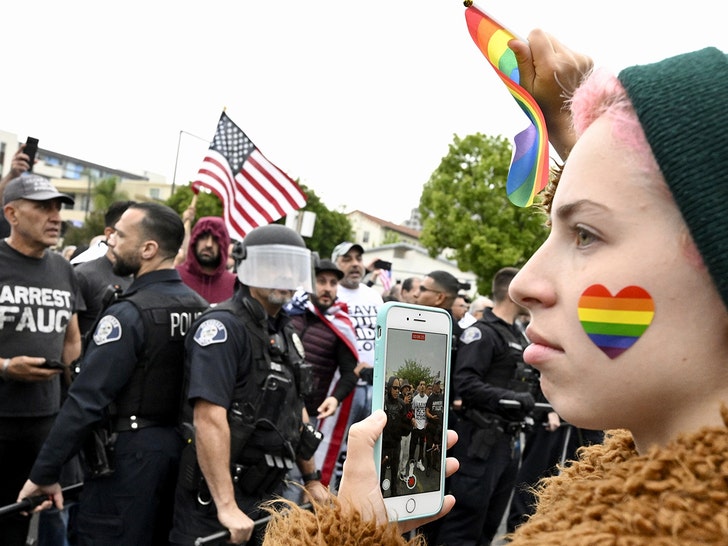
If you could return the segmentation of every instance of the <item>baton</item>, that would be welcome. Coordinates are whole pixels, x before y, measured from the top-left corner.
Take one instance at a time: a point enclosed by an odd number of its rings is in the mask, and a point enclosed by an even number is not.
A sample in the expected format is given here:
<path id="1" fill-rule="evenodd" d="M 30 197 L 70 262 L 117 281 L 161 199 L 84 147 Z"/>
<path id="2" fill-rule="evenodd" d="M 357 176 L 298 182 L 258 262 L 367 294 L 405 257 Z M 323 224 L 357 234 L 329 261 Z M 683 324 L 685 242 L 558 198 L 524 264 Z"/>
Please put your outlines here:
<path id="1" fill-rule="evenodd" d="M 194 546 L 203 546 L 222 539 L 226 539 L 230 538 L 230 531 L 226 529 L 204 537 L 199 537 L 195 539 Z M 254 528 L 256 529 L 266 525 L 270 522 L 272 516 L 270 515 L 254 521 Z M 308 510 L 313 508 L 312 503 L 305 503 L 299 506 L 303 509 Z"/>
<path id="2" fill-rule="evenodd" d="M 505 399 L 501 399 L 498 403 L 504 406 L 515 407 L 521 407 L 521 403 L 515 400 Z M 545 403 L 535 403 L 534 408 L 539 409 L 547 410 L 549 411 L 553 411 L 551 404 Z"/>
<path id="3" fill-rule="evenodd" d="M 48 494 L 41 494 L 35 496 L 27 497 L 18 502 L 6 506 L 0 507 L 0 517 L 28 510 L 31 510 L 50 498 Z M 73 494 L 79 492 L 83 486 L 83 481 L 63 488 L 61 491 L 64 495 L 64 497 L 69 494 Z"/>

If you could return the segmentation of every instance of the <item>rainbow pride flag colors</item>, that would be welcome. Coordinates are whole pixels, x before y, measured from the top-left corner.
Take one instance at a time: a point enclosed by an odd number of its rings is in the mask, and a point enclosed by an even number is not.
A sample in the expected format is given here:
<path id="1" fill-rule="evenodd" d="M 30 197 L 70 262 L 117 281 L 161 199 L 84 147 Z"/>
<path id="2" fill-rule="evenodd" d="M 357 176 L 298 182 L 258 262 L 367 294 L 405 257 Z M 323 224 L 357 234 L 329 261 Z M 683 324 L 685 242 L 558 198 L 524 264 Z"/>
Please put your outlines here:
<path id="1" fill-rule="evenodd" d="M 578 314 L 580 322 L 588 336 L 607 356 L 614 359 L 632 346 L 645 331 L 652 321 L 654 316 L 654 303 L 649 293 L 640 287 L 634 286 L 629 286 L 621 290 L 614 296 L 602 285 L 597 284 L 589 287 L 583 292 L 578 305 Z"/>
<path id="2" fill-rule="evenodd" d="M 514 138 L 515 149 L 508 175 L 506 188 L 509 200 L 517 206 L 526 207 L 532 204 L 536 195 L 545 187 L 549 180 L 548 141 L 546 125 L 542 112 L 533 97 L 519 85 L 519 73 L 514 53 L 508 47 L 508 42 L 516 36 L 473 5 L 465 9 L 466 23 L 471 36 L 478 47 L 495 70 L 531 123 Z"/>

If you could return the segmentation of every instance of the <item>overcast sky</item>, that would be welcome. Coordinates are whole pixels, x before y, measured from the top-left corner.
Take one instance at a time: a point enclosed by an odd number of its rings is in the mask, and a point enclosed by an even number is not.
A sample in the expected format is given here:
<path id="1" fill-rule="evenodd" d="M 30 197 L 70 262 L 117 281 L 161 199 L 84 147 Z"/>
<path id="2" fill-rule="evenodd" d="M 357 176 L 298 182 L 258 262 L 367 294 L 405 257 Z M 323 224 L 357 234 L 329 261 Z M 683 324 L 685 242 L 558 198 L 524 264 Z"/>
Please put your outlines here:
<path id="1" fill-rule="evenodd" d="M 468 35 L 461 0 L 370 0 L 366 2 L 323 0 L 175 0 L 129 0 L 122 2 L 39 0 L 29 3 L 16 0 L 3 4 L 0 46 L 2 57 L 0 129 L 17 134 L 23 142 L 28 135 L 39 138 L 41 147 L 118 169 L 161 174 L 179 185 L 194 179 L 223 108 L 273 163 L 311 188 L 330 208 L 347 211 L 358 209 L 393 222 L 401 223 L 418 204 L 421 189 L 457 134 L 462 137 L 476 132 L 511 137 L 525 126 L 526 119 Z M 670 1 L 614 0 L 608 4 L 573 0 L 494 0 L 476 3 L 524 38 L 534 26 L 555 33 L 565 44 L 590 54 L 598 63 L 616 69 L 711 45 L 728 52 L 728 33 L 717 1 Z"/>

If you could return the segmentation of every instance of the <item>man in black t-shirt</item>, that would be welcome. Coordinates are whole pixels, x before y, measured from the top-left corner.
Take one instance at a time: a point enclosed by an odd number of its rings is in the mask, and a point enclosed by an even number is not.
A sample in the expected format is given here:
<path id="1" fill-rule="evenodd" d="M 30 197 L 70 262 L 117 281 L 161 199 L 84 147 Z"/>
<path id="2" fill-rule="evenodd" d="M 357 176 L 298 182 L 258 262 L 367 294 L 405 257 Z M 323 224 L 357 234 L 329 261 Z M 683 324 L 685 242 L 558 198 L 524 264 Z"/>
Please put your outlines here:
<path id="1" fill-rule="evenodd" d="M 61 230 L 60 210 L 63 203 L 73 204 L 73 198 L 57 191 L 46 178 L 31 174 L 13 179 L 4 187 L 3 212 L 11 228 L 10 235 L 5 239 L 0 239 L 0 369 L 0 506 L 13 503 L 59 410 L 61 391 L 61 370 L 44 367 L 45 361 L 60 361 L 68 365 L 80 355 L 80 335 L 76 313 L 78 287 L 72 267 L 61 255 L 48 250 L 58 242 Z M 0 526 L 0 545 L 25 545 L 28 528 L 28 517 L 5 518 Z"/>

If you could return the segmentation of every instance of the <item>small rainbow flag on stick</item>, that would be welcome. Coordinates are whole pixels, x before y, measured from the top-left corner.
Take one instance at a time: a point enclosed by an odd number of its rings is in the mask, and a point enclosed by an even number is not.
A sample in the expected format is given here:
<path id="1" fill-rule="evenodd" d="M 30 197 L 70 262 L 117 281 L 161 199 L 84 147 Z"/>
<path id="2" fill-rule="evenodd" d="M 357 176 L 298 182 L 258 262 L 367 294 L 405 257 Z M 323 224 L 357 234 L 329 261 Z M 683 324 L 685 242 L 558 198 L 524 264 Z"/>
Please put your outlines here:
<path id="1" fill-rule="evenodd" d="M 496 71 L 518 104 L 532 123 L 515 137 L 515 151 L 511 164 L 507 180 L 507 194 L 510 201 L 517 206 L 526 207 L 531 205 L 535 197 L 548 183 L 549 174 L 547 129 L 542 112 L 533 97 L 519 85 L 519 73 L 514 52 L 508 48 L 508 42 L 517 37 L 471 3 L 465 12 L 466 22 L 471 36 L 483 54 Z"/>

